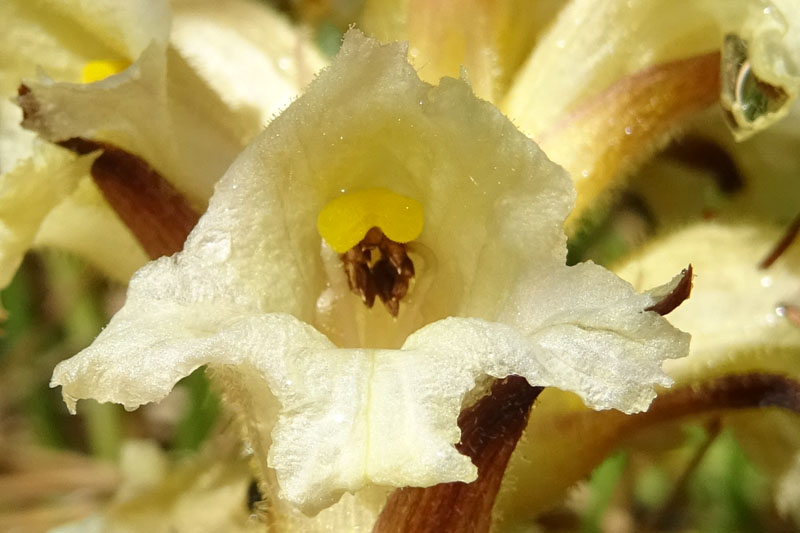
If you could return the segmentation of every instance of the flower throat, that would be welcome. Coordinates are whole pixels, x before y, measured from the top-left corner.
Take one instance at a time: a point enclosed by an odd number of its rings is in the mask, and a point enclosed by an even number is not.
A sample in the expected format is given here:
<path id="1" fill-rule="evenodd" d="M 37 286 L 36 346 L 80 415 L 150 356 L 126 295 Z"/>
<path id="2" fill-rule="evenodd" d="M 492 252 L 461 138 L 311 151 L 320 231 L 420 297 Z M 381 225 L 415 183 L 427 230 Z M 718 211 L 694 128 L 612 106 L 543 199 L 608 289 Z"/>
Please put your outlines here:
<path id="1" fill-rule="evenodd" d="M 420 235 L 424 221 L 423 208 L 419 202 L 386 189 L 370 189 L 343 194 L 327 204 L 319 214 L 317 222 L 319 233 L 338 254 L 342 261 L 350 290 L 359 296 L 364 304 L 371 309 L 377 295 L 391 315 L 397 317 L 401 300 L 406 296 L 415 273 L 414 265 L 408 254 L 406 243 L 414 240 Z"/>

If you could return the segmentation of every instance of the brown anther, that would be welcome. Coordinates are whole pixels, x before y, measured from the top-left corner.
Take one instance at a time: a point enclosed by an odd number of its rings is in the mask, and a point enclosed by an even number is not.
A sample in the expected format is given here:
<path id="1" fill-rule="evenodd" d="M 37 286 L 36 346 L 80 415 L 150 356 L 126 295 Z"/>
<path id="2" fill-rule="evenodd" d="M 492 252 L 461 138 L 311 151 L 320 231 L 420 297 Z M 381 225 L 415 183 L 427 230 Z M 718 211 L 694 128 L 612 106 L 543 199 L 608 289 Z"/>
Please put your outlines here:
<path id="1" fill-rule="evenodd" d="M 377 295 L 393 317 L 398 315 L 400 302 L 408 292 L 409 285 L 415 274 L 413 262 L 408 258 L 406 245 L 388 239 L 378 227 L 372 227 L 358 244 L 340 256 L 343 263 L 351 291 L 360 296 L 364 304 L 370 309 L 373 305 Z"/>

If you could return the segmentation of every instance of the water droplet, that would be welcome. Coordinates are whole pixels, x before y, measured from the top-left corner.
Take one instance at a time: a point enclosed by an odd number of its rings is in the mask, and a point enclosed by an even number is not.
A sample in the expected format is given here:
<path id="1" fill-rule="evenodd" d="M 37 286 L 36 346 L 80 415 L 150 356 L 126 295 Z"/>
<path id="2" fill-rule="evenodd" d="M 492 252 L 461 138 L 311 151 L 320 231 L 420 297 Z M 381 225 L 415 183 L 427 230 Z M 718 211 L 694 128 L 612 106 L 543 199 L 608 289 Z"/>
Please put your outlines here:
<path id="1" fill-rule="evenodd" d="M 627 135 L 631 135 L 633 132 L 633 128 L 630 126 L 626 126 L 624 129 L 625 134 Z"/>

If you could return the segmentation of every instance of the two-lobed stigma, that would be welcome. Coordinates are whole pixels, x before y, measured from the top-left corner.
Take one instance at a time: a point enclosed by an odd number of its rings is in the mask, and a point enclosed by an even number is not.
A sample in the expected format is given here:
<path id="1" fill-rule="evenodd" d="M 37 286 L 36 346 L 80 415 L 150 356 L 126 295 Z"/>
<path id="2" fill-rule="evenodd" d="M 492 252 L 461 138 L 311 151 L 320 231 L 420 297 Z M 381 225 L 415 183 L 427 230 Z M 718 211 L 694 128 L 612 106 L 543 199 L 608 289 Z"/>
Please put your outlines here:
<path id="1" fill-rule="evenodd" d="M 86 84 L 91 83 L 105 79 L 110 76 L 120 73 L 132 64 L 126 60 L 94 60 L 85 64 L 81 71 L 81 83 Z"/>
<path id="2" fill-rule="evenodd" d="M 415 272 L 405 244 L 420 236 L 424 222 L 424 212 L 421 204 L 414 199 L 402 196 L 386 189 L 369 189 L 345 194 L 328 203 L 319 214 L 317 224 L 319 233 L 332 248 L 340 255 L 351 291 L 358 295 L 367 307 L 373 307 L 376 295 L 393 317 L 398 315 L 400 302 L 406 295 Z"/>

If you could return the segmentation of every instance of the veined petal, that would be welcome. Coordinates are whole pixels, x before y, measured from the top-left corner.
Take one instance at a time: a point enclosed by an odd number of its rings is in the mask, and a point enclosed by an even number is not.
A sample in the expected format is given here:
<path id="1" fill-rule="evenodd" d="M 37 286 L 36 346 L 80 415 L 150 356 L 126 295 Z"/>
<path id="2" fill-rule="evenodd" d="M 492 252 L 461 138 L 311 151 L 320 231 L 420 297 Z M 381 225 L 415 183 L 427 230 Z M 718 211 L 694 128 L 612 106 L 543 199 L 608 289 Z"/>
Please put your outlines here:
<path id="1" fill-rule="evenodd" d="M 345 491 L 355 491 L 368 483 L 395 486 L 426 486 L 449 481 L 474 481 L 478 470 L 452 446 L 461 438 L 456 421 L 464 398 L 480 376 L 522 375 L 532 383 L 545 385 L 566 380 L 538 337 L 532 343 L 507 326 L 475 319 L 451 318 L 429 325 L 410 336 L 401 350 L 339 349 L 311 327 L 285 314 L 248 316 L 212 309 L 186 308 L 169 301 L 137 301 L 127 304 L 90 348 L 56 368 L 52 384 L 60 386 L 72 410 L 76 399 L 88 397 L 121 403 L 130 408 L 163 398 L 177 381 L 204 363 L 227 373 L 229 383 L 257 398 L 257 387 L 269 388 L 274 405 L 258 405 L 258 409 L 278 409 L 277 422 L 270 433 L 251 437 L 271 443 L 268 465 L 276 470 L 283 497 L 311 513 L 333 503 Z M 613 374 L 614 361 L 604 359 L 605 375 Z M 605 402 L 626 407 L 613 399 Z M 606 387 L 616 388 L 612 378 Z"/>
<path id="2" fill-rule="evenodd" d="M 521 271 L 564 262 L 564 236 L 560 222 L 568 211 L 572 197 L 568 177 L 491 105 L 477 100 L 463 82 L 446 78 L 439 88 L 422 83 L 405 59 L 405 50 L 399 45 L 381 46 L 354 33 L 344 46 L 338 60 L 242 154 L 219 184 L 209 210 L 185 245 L 187 252 L 176 266 L 194 280 L 196 292 L 265 312 L 281 310 L 313 323 L 318 299 L 327 281 L 315 219 L 324 206 L 343 192 L 380 187 L 422 202 L 425 213 L 425 227 L 410 252 L 420 254 L 418 292 L 409 295 L 421 304 L 408 312 L 421 314 L 406 335 L 423 324 L 455 313 L 492 318 Z"/>

